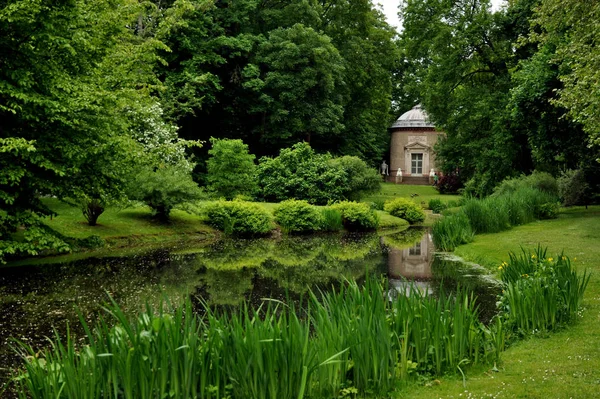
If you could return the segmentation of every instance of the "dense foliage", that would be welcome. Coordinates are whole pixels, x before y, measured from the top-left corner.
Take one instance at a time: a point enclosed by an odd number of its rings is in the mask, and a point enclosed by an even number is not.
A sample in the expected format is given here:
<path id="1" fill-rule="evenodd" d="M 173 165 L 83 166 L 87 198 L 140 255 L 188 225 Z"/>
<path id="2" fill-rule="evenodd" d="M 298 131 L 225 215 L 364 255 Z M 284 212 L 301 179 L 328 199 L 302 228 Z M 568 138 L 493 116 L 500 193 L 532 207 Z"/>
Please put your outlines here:
<path id="1" fill-rule="evenodd" d="M 409 199 L 403 198 L 397 198 L 393 200 L 387 201 L 384 206 L 384 210 L 389 213 L 393 216 L 401 218 L 406 220 L 411 224 L 422 222 L 425 220 L 425 213 L 421 207 L 413 201 Z"/>
<path id="2" fill-rule="evenodd" d="M 317 154 L 307 142 L 294 144 L 291 148 L 282 149 L 278 158 L 264 157 L 260 159 L 257 172 L 258 178 L 259 192 L 266 201 L 280 201 L 288 199 L 294 199 L 305 200 L 313 204 L 323 205 L 330 202 L 348 199 L 357 199 L 364 195 L 378 190 L 381 180 L 374 169 L 368 167 L 365 162 L 355 157 L 348 156 L 335 158 L 328 154 Z"/>
<path id="3" fill-rule="evenodd" d="M 530 172 L 535 169 L 557 176 L 563 169 L 575 169 L 599 158 L 598 147 L 587 148 L 597 140 L 597 108 L 598 89 L 591 83 L 597 80 L 597 50 L 593 43 L 600 31 L 593 23 L 600 9 L 597 5 L 589 8 L 580 2 L 572 1 L 566 6 L 557 0 L 513 0 L 503 9 L 492 13 L 489 0 L 478 0 L 470 2 L 442 2 L 435 0 L 414 0 L 403 3 L 400 11 L 404 29 L 399 42 L 406 61 L 399 70 L 398 81 L 402 90 L 397 91 L 398 103 L 405 103 L 409 99 L 422 102 L 436 127 L 446 132 L 446 137 L 437 143 L 437 157 L 445 174 L 459 172 L 460 179 L 469 193 L 479 196 L 490 194 L 495 186 L 506 177 Z"/>

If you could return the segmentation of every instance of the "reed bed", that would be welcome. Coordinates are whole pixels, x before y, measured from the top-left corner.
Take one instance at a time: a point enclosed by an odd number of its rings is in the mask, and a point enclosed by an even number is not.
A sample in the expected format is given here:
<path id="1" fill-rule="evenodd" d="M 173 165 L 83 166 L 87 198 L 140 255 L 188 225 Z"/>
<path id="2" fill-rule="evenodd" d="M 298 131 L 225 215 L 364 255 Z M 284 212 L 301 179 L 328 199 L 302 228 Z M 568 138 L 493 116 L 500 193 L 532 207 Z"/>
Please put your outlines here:
<path id="1" fill-rule="evenodd" d="M 556 217 L 558 212 L 557 198 L 551 194 L 529 187 L 521 187 L 515 191 L 507 192 L 482 199 L 473 198 L 466 200 L 458 212 L 446 216 L 434 224 L 432 229 L 433 239 L 438 249 L 445 251 L 452 251 L 456 246 L 470 242 L 473 234 L 495 233 L 509 229 L 513 226 L 529 223 L 535 220 Z"/>
<path id="2" fill-rule="evenodd" d="M 534 251 L 523 251 L 520 255 L 509 253 L 510 261 L 502 264 L 499 271 L 505 289 L 500 299 L 500 313 L 486 326 L 479 321 L 476 300 L 468 291 L 460 288 L 451 296 L 441 292 L 437 298 L 423 295 L 414 286 L 410 295 L 389 296 L 386 281 L 367 278 L 363 287 L 354 282 L 343 284 L 337 291 L 310 293 L 305 305 L 298 308 L 280 301 L 267 300 L 256 310 L 246 304 L 232 312 L 218 314 L 205 305 L 201 316 L 194 312 L 190 301 L 177 307 L 164 306 L 154 309 L 149 306 L 136 318 L 128 318 L 114 301 L 106 308 L 109 318 L 99 320 L 93 329 L 81 318 L 87 338 L 85 343 L 76 342 L 68 332 L 64 340 L 56 333 L 50 348 L 40 351 L 20 342 L 17 346 L 25 364 L 13 379 L 20 398 L 257 398 L 288 399 L 344 397 L 351 393 L 385 395 L 417 374 L 433 377 L 448 373 L 464 372 L 466 364 L 497 362 L 511 332 L 530 333 L 553 330 L 574 320 L 590 278 L 589 273 L 577 274 L 567 256 L 547 257 L 546 250 L 539 247 Z"/>
<path id="3" fill-rule="evenodd" d="M 415 288 L 414 295 L 389 300 L 385 282 L 369 279 L 363 287 L 350 282 L 336 292 L 311 294 L 303 311 L 277 301 L 267 301 L 260 309 L 251 310 L 246 306 L 230 314 L 217 314 L 206 308 L 203 318 L 194 313 L 189 302 L 168 312 L 149 307 L 135 319 L 128 319 L 114 302 L 106 308 L 112 323 L 101 319 L 92 330 L 82 319 L 88 341 L 81 346 L 68 334 L 64 339 L 55 335 L 50 348 L 39 352 L 25 344 L 18 345 L 24 360 L 23 368 L 15 380 L 21 398 L 164 398 L 335 398 L 348 392 L 385 394 L 418 372 L 433 376 L 461 370 L 465 363 L 474 364 L 495 359 L 500 349 L 494 342 L 495 334 L 478 321 L 475 300 L 468 293 L 460 291 L 455 296 L 423 297 Z"/>

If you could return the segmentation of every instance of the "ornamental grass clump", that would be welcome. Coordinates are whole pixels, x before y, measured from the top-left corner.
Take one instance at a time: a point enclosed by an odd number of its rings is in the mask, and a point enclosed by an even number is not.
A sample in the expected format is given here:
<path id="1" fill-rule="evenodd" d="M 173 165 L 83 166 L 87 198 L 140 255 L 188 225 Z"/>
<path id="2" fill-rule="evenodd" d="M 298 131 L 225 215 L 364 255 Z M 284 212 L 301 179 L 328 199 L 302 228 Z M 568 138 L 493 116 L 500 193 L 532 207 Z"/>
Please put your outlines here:
<path id="1" fill-rule="evenodd" d="M 318 208 L 303 200 L 288 200 L 280 203 L 274 213 L 275 220 L 284 232 L 294 234 L 302 234 L 311 233 L 320 230 L 323 224 L 322 215 Z"/>
<path id="2" fill-rule="evenodd" d="M 554 330 L 573 321 L 581 305 L 584 293 L 590 279 L 590 274 L 584 271 L 583 275 L 578 274 L 572 266 L 570 258 L 562 253 L 554 257 L 547 257 L 546 250 L 538 246 L 534 252 L 523 249 L 520 255 L 509 253 L 510 261 L 502 263 L 499 268 L 499 275 L 505 286 L 500 303 L 506 315 L 508 326 L 513 329 L 523 334 L 527 334 Z"/>
<path id="3" fill-rule="evenodd" d="M 411 224 L 419 223 L 425 221 L 425 214 L 422 208 L 418 205 L 412 201 L 405 198 L 397 198 L 390 201 L 386 201 L 384 206 L 384 210 L 393 216 L 401 218 L 407 221 Z"/>

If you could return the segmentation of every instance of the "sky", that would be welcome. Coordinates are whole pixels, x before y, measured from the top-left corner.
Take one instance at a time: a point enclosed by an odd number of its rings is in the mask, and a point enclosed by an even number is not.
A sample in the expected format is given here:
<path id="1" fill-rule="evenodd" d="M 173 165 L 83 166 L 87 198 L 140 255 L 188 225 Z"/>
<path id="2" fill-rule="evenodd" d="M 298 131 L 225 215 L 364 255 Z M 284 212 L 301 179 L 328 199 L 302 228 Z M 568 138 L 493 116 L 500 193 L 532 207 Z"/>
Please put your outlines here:
<path id="1" fill-rule="evenodd" d="M 401 0 L 374 0 L 375 5 L 378 3 L 382 5 L 384 13 L 386 16 L 389 23 L 397 28 L 401 25 L 400 24 L 397 14 L 398 10 L 398 6 Z M 498 10 L 505 1 L 503 0 L 491 0 L 492 4 L 493 10 Z"/>

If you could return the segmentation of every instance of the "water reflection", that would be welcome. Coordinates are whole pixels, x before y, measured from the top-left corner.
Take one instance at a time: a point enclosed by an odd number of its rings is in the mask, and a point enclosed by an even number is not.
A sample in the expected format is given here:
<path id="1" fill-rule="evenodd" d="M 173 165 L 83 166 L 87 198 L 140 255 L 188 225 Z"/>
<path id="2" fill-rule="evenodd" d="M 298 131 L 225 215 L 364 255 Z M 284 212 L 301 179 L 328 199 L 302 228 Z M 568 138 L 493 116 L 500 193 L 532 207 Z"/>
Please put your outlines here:
<path id="1" fill-rule="evenodd" d="M 445 286 L 455 286 L 457 279 L 472 272 L 461 270 L 453 274 L 435 256 L 430 234 L 426 229 L 413 228 L 381 237 L 376 234 L 348 235 L 330 235 L 310 237 L 285 237 L 279 240 L 223 240 L 204 247 L 173 250 L 158 250 L 133 256 L 102 258 L 91 258 L 58 264 L 0 268 L 0 375 L 8 376 L 6 369 L 15 365 L 17 360 L 9 345 L 9 337 L 14 337 L 37 347 L 47 344 L 46 336 L 52 336 L 54 327 L 64 334 L 66 323 L 71 326 L 73 336 L 80 336 L 78 310 L 89 322 L 96 319 L 109 295 L 127 312 L 133 313 L 141 309 L 147 302 L 156 305 L 166 296 L 175 304 L 187 297 L 199 298 L 215 307 L 231 308 L 245 301 L 259 304 L 266 297 L 287 300 L 297 300 L 309 290 L 326 290 L 339 285 L 345 280 L 364 280 L 366 273 L 389 276 L 394 295 L 407 292 L 407 279 L 412 279 L 423 293 L 436 295 L 442 280 Z"/>
<path id="2" fill-rule="evenodd" d="M 431 285 L 431 280 L 433 277 L 431 265 L 432 264 L 434 249 L 430 232 L 424 229 L 421 239 L 408 248 L 399 248 L 392 246 L 390 248 L 387 261 L 390 288 L 394 288 L 398 292 L 405 295 L 409 294 L 411 289 L 415 288 L 420 290 L 422 294 L 429 295 L 433 293 Z"/>

